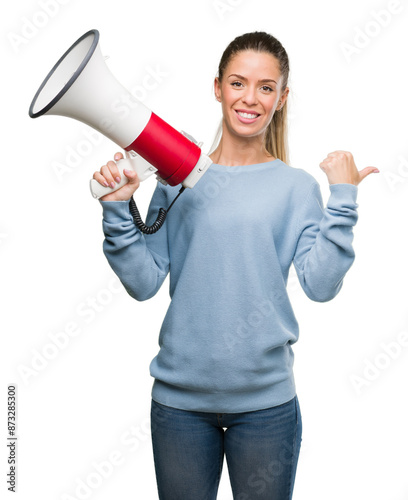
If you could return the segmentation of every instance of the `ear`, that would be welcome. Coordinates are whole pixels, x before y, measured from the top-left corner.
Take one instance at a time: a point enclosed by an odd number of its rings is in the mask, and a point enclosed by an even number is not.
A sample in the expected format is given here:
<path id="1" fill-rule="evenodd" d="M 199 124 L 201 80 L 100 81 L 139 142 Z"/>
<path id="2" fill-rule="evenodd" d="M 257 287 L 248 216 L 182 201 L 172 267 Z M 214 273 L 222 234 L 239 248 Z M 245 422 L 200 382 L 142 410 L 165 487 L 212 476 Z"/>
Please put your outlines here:
<path id="1" fill-rule="evenodd" d="M 285 90 L 282 94 L 279 100 L 281 103 L 280 107 L 279 105 L 279 110 L 281 110 L 284 104 L 287 99 L 289 93 L 289 89 L 287 86 Z"/>
<path id="2" fill-rule="evenodd" d="M 218 77 L 215 77 L 214 82 L 214 93 L 217 101 L 221 102 L 221 91 L 219 79 Z"/>

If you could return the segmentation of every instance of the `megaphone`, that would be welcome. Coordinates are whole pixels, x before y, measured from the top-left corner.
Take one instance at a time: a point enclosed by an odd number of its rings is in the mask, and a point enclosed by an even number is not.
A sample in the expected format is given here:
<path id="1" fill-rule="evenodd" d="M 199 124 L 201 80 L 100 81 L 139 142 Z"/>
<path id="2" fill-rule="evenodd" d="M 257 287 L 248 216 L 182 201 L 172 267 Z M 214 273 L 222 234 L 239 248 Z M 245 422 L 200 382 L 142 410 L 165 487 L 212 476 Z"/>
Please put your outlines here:
<path id="1" fill-rule="evenodd" d="M 103 134 L 125 150 L 126 158 L 117 162 L 119 168 L 135 169 L 141 182 L 155 172 L 158 181 L 173 186 L 182 185 L 180 192 L 195 185 L 213 161 L 201 151 L 202 143 L 198 144 L 189 134 L 177 131 L 132 95 L 113 75 L 107 66 L 99 45 L 99 30 L 92 29 L 80 37 L 62 56 L 48 74 L 34 96 L 29 109 L 29 114 L 32 119 L 44 115 L 58 115 L 73 118 L 86 124 Z M 121 181 L 114 188 L 104 187 L 94 179 L 90 180 L 91 193 L 97 199 L 120 188 L 129 180 L 122 174 Z M 132 197 L 133 216 L 140 229 L 148 233 L 155 232 L 164 222 L 163 214 L 157 219 L 154 232 L 142 223 Z M 128 113 L 118 112 L 118 102 L 129 103 Z M 138 215 L 140 224 L 136 221 Z"/>

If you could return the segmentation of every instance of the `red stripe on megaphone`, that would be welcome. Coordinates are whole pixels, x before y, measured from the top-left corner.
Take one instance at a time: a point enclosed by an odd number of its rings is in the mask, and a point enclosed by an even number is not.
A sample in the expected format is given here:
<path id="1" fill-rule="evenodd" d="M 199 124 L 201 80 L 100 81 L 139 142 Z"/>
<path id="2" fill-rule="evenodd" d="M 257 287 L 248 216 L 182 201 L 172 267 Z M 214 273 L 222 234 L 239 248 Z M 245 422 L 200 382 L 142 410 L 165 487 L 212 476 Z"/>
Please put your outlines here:
<path id="1" fill-rule="evenodd" d="M 146 126 L 137 138 L 128 147 L 124 148 L 127 151 L 134 151 L 146 160 L 158 170 L 157 174 L 169 184 L 173 186 L 180 184 L 191 172 L 199 160 L 201 153 L 201 149 L 193 142 L 162 119 L 152 112 L 150 119 Z"/>

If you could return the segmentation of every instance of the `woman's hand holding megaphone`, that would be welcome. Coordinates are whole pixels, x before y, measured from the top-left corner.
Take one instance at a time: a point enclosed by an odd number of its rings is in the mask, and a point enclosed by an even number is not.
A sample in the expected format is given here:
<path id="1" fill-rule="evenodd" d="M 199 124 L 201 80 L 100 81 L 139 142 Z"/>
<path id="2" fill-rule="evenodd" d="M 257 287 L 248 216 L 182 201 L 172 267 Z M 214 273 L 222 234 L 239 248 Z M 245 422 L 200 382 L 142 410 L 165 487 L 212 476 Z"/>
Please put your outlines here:
<path id="1" fill-rule="evenodd" d="M 102 166 L 100 170 L 94 173 L 93 178 L 94 179 L 104 186 L 114 188 L 121 180 L 121 175 L 125 175 L 128 180 L 128 182 L 119 189 L 100 198 L 101 201 L 128 201 L 134 193 L 139 187 L 140 183 L 138 175 L 135 171 L 127 169 L 123 169 L 123 174 L 121 174 L 115 161 L 108 161 L 107 164 Z M 117 152 L 114 156 L 114 160 L 118 161 L 124 158 L 122 153 Z"/>

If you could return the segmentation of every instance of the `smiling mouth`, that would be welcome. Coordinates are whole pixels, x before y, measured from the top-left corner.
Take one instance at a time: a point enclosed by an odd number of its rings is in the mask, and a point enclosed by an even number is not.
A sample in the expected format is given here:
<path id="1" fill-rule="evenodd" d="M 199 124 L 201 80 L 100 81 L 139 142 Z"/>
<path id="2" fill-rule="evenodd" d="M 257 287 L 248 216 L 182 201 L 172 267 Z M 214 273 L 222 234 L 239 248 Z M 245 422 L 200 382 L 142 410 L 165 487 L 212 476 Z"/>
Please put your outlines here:
<path id="1" fill-rule="evenodd" d="M 248 119 L 254 119 L 256 118 L 261 115 L 257 113 L 247 113 L 236 110 L 235 110 L 237 114 L 243 118 Z"/>

